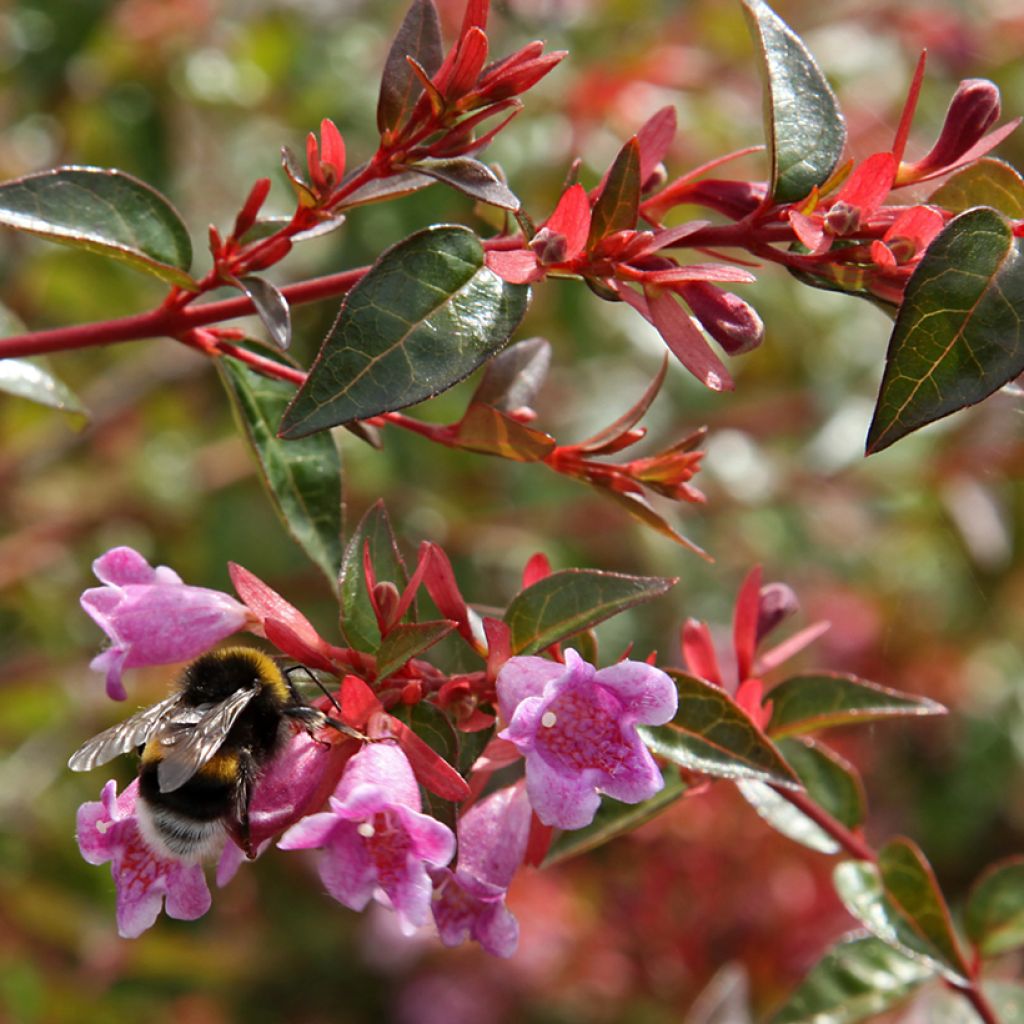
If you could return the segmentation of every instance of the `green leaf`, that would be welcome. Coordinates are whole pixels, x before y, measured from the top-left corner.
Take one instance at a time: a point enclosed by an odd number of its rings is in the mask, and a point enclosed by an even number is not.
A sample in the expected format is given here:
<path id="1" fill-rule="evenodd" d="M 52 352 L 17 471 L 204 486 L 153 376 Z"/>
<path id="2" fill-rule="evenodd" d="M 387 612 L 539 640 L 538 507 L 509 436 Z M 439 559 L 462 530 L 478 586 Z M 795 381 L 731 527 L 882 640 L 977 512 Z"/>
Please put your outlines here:
<path id="1" fill-rule="evenodd" d="M 636 576 L 592 570 L 569 569 L 553 573 L 517 594 L 507 608 L 504 619 L 510 628 L 512 651 L 515 655 L 532 654 L 638 604 L 662 595 L 675 584 L 676 579 Z"/>
<path id="2" fill-rule="evenodd" d="M 679 696 L 678 712 L 670 724 L 659 726 L 638 726 L 639 734 L 654 753 L 690 770 L 713 776 L 735 780 L 744 778 L 796 788 L 801 784 L 771 741 L 761 733 L 743 710 L 736 705 L 722 689 L 695 677 L 670 669 L 669 673 L 676 682 Z"/>
<path id="3" fill-rule="evenodd" d="M 768 729 L 769 734 L 776 738 L 842 725 L 862 723 L 886 718 L 944 714 L 946 709 L 941 705 L 927 698 L 914 696 L 880 686 L 854 676 L 835 673 L 816 673 L 793 676 L 774 687 L 766 696 L 772 703 L 772 716 Z"/>
<path id="4" fill-rule="evenodd" d="M 285 350 L 289 347 L 291 339 L 291 322 L 289 305 L 281 291 L 269 281 L 256 276 L 246 276 L 238 279 L 238 286 L 252 301 L 258 316 L 270 335 L 273 342 L 278 348 Z"/>
<path id="5" fill-rule="evenodd" d="M 409 168 L 450 185 L 458 191 L 481 202 L 514 212 L 520 208 L 520 201 L 507 185 L 488 167 L 480 161 L 468 156 L 419 160 Z"/>
<path id="6" fill-rule="evenodd" d="M 484 250 L 478 238 L 467 228 L 440 225 L 420 231 L 387 250 L 348 295 L 305 383 L 284 415 L 280 436 L 295 438 L 351 420 L 363 419 L 430 398 L 457 383 L 503 347 L 525 313 L 529 295 L 528 287 L 508 284 L 484 265 Z"/>
<path id="7" fill-rule="evenodd" d="M 682 796 L 688 787 L 681 779 L 678 772 L 673 770 L 666 776 L 664 788 L 652 798 L 637 804 L 626 804 L 604 795 L 591 824 L 581 829 L 560 832 L 555 838 L 543 863 L 545 867 L 593 849 L 618 836 L 633 830 L 654 817 Z"/>
<path id="8" fill-rule="evenodd" d="M 986 208 L 976 208 L 955 216 L 932 242 L 909 280 L 889 344 L 884 375 L 867 441 L 868 455 L 882 450 L 902 437 L 938 419 L 984 399 L 1024 371 L 1024 276 L 1022 272 L 1022 239 L 1014 237 L 1009 224 L 999 212 Z"/>
<path id="9" fill-rule="evenodd" d="M 771 1019 L 771 1024 L 857 1024 L 900 1004 L 933 974 L 930 968 L 902 954 L 874 936 L 857 936 L 844 939 L 835 945 L 811 971 L 785 1004 Z"/>
<path id="10" fill-rule="evenodd" d="M 970 973 L 959 948 L 947 907 L 930 866 L 918 848 L 908 839 L 897 837 L 881 848 L 877 865 L 864 861 L 847 861 L 837 866 L 834 875 L 835 888 L 848 911 L 857 918 L 876 936 L 905 954 L 919 959 L 933 967 L 954 983 L 966 983 Z"/>
<path id="11" fill-rule="evenodd" d="M 60 167 L 0 184 L 0 224 L 124 261 L 170 283 L 186 288 L 195 285 L 188 273 L 193 255 L 189 235 L 176 210 L 165 197 L 148 185 L 121 171 L 90 167 Z"/>
<path id="12" fill-rule="evenodd" d="M 37 360 L 8 358 L 0 360 L 0 391 L 17 396 L 80 418 L 82 422 L 89 420 L 88 412 L 76 394 Z"/>
<path id="13" fill-rule="evenodd" d="M 377 125 L 380 132 L 395 129 L 411 111 L 423 88 L 405 58 L 411 55 L 430 76 L 437 71 L 443 59 L 442 40 L 438 13 L 432 0 L 413 0 L 388 53 L 382 78 L 377 109 Z"/>
<path id="14" fill-rule="evenodd" d="M 446 620 L 419 623 L 404 623 L 393 628 L 383 640 L 377 653 L 377 681 L 383 680 L 406 664 L 410 659 L 416 657 L 431 647 L 454 629 L 454 625 Z"/>
<path id="15" fill-rule="evenodd" d="M 531 428 L 507 416 L 493 407 L 473 401 L 458 424 L 454 440 L 460 447 L 477 452 L 499 456 L 513 461 L 530 462 L 542 460 L 556 448 L 557 442 L 550 435 Z"/>
<path id="16" fill-rule="evenodd" d="M 289 533 L 328 579 L 333 587 L 337 586 L 342 557 L 341 532 L 342 485 L 340 455 L 332 437 L 324 434 L 293 442 L 282 442 L 276 435 L 276 426 L 284 408 L 295 392 L 293 385 L 257 374 L 240 362 L 229 357 L 217 361 L 221 379 L 230 397 L 235 413 L 255 455 L 272 502 Z"/>
<path id="17" fill-rule="evenodd" d="M 996 956 L 1024 945 L 1024 856 L 1015 856 L 991 865 L 980 877 L 972 888 L 968 899 L 965 916 L 966 931 L 970 939 L 984 956 Z"/>
<path id="18" fill-rule="evenodd" d="M 778 748 L 814 802 L 847 827 L 853 828 L 863 820 L 865 800 L 862 783 L 853 768 L 831 751 L 810 741 L 791 739 L 781 741 Z M 737 784 L 742 794 L 764 820 L 782 834 L 794 841 L 825 854 L 834 854 L 840 850 L 839 843 L 810 817 L 770 786 L 754 780 L 740 780 Z"/>
<path id="19" fill-rule="evenodd" d="M 986 157 L 956 172 L 934 191 L 929 198 L 929 203 L 942 207 L 954 213 L 960 213 L 974 207 L 983 206 L 990 207 L 1013 219 L 1024 218 L 1024 178 L 1010 165 L 998 159 Z"/>
<path id="20" fill-rule="evenodd" d="M 918 1019 L 931 1024 L 980 1024 L 981 1018 L 961 992 L 943 988 L 933 988 L 914 1007 L 920 1011 Z M 1017 982 L 985 981 L 979 987 L 999 1024 L 1020 1024 L 1024 1019 L 1024 987 Z"/>
<path id="21" fill-rule="evenodd" d="M 825 77 L 804 44 L 788 25 L 762 0 L 744 0 L 744 6 L 752 32 L 761 52 L 766 134 L 771 162 L 771 196 L 776 203 L 794 202 L 806 196 L 814 186 L 823 184 L 832 173 L 844 149 L 847 132 L 838 102 Z"/>
<path id="22" fill-rule="evenodd" d="M 866 798 L 862 781 L 855 768 L 826 746 L 811 739 L 781 739 L 777 745 L 784 758 L 800 779 L 811 799 L 846 827 L 852 829 L 862 824 L 866 813 Z"/>
<path id="23" fill-rule="evenodd" d="M 637 224 L 640 189 L 639 143 L 635 135 L 621 149 L 608 173 L 604 187 L 594 206 L 586 249 L 591 249 L 603 238 L 618 231 L 634 229 Z"/>
<path id="24" fill-rule="evenodd" d="M 383 502 L 378 500 L 365 514 L 345 547 L 339 581 L 340 599 L 340 632 L 349 646 L 364 652 L 377 652 L 381 642 L 380 634 L 366 587 L 363 558 L 364 547 L 368 542 L 371 559 L 378 581 L 392 581 L 401 591 L 408 582 L 407 572 Z"/>

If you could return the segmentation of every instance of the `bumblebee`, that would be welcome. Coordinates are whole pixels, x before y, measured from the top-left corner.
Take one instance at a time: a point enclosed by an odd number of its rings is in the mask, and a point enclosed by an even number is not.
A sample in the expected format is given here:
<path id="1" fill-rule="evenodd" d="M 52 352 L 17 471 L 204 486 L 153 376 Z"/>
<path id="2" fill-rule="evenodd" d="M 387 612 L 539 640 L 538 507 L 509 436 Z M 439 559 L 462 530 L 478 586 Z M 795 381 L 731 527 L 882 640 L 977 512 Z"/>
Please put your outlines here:
<path id="1" fill-rule="evenodd" d="M 253 648 L 237 646 L 209 652 L 185 667 L 174 694 L 90 739 L 67 762 L 73 771 L 87 771 L 141 746 L 137 817 L 142 837 L 157 855 L 193 865 L 218 854 L 229 831 L 239 836 L 240 844 L 250 855 L 248 809 L 253 787 L 261 772 L 287 742 L 293 722 L 312 735 L 321 726 L 335 723 L 320 711 L 302 702 L 287 676 L 270 657 Z"/>

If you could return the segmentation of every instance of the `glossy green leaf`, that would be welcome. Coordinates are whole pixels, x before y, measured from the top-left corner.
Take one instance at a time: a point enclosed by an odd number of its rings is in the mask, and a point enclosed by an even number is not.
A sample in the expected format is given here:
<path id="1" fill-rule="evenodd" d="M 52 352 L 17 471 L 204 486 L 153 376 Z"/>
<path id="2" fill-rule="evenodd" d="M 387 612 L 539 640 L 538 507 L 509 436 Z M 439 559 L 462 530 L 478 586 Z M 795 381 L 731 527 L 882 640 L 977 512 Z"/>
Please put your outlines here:
<path id="1" fill-rule="evenodd" d="M 788 739 L 780 741 L 778 748 L 805 788 L 812 801 L 847 827 L 854 827 L 863 820 L 865 799 L 862 784 L 852 768 L 827 748 L 805 740 Z M 836 854 L 840 848 L 839 843 L 824 829 L 810 817 L 770 786 L 754 780 L 739 780 L 737 784 L 742 794 L 764 820 L 782 834 L 794 841 L 825 854 Z"/>
<path id="2" fill-rule="evenodd" d="M 984 956 L 994 956 L 1024 946 L 1024 856 L 1015 856 L 991 865 L 973 886 L 968 899 L 965 916 L 965 925 L 968 936 Z"/>
<path id="3" fill-rule="evenodd" d="M 376 652 L 381 643 L 380 634 L 366 587 L 363 556 L 365 544 L 369 545 L 370 556 L 378 581 L 391 581 L 402 591 L 409 579 L 383 502 L 378 501 L 365 514 L 345 546 L 339 583 L 340 597 L 340 632 L 349 646 L 364 652 Z"/>
<path id="4" fill-rule="evenodd" d="M 511 190 L 487 165 L 469 156 L 449 157 L 451 158 L 423 159 L 410 166 L 411 169 L 445 183 L 462 193 L 481 202 L 514 212 L 520 208 L 520 200 Z"/>
<path id="5" fill-rule="evenodd" d="M 439 68 L 443 57 L 442 41 L 439 18 L 433 0 L 413 0 L 388 53 L 382 77 L 377 110 L 377 125 L 380 132 L 393 129 L 403 122 L 412 109 L 423 87 L 405 58 L 411 56 L 432 76 Z"/>
<path id="6" fill-rule="evenodd" d="M 284 350 L 290 346 L 291 336 L 291 322 L 289 305 L 281 291 L 269 281 L 256 276 L 246 276 L 238 280 L 238 285 L 253 303 L 257 314 L 277 347 Z"/>
<path id="7" fill-rule="evenodd" d="M 841 725 L 856 724 L 886 718 L 944 714 L 946 709 L 941 705 L 927 698 L 914 696 L 886 688 L 851 675 L 826 673 L 793 676 L 774 687 L 766 697 L 772 701 L 772 717 L 767 731 L 775 738 L 809 732 Z"/>
<path id="8" fill-rule="evenodd" d="M 480 382 L 473 395 L 473 401 L 493 407 L 505 413 L 532 406 L 547 377 L 551 361 L 551 345 L 544 338 L 534 337 L 513 343 L 487 363 Z"/>
<path id="9" fill-rule="evenodd" d="M 478 238 L 466 227 L 438 226 L 420 231 L 387 250 L 345 298 L 338 317 L 322 347 L 306 381 L 287 410 L 281 426 L 281 436 L 295 438 L 345 422 L 365 418 L 413 404 L 440 393 L 461 380 L 503 347 L 525 313 L 530 289 L 505 282 L 484 265 L 484 250 Z"/>
<path id="10" fill-rule="evenodd" d="M 115 258 L 184 288 L 194 284 L 188 273 L 192 259 L 191 241 L 181 218 L 167 199 L 150 186 L 121 171 L 90 167 L 64 167 L 34 174 L 0 184 L 0 225 Z"/>
<path id="11" fill-rule="evenodd" d="M 557 442 L 549 435 L 529 427 L 507 416 L 493 407 L 473 401 L 458 424 L 454 439 L 459 446 L 468 450 L 499 456 L 513 461 L 530 462 L 542 460 L 556 448 Z"/>
<path id="12" fill-rule="evenodd" d="M 744 8 L 761 55 L 766 133 L 771 162 L 771 195 L 776 203 L 794 202 L 806 196 L 814 186 L 825 183 L 843 153 L 847 133 L 838 102 L 825 77 L 804 44 L 788 25 L 762 0 L 744 0 Z"/>
<path id="13" fill-rule="evenodd" d="M 662 595 L 675 584 L 676 579 L 636 576 L 592 570 L 569 569 L 553 573 L 519 593 L 508 606 L 503 620 L 510 626 L 512 653 L 518 655 L 535 653 L 554 643 L 592 626 L 635 605 Z"/>
<path id="14" fill-rule="evenodd" d="M 333 587 L 337 586 L 342 556 L 341 531 L 342 488 L 340 455 L 331 434 L 323 434 L 293 442 L 282 441 L 276 435 L 276 427 L 283 410 L 295 392 L 291 384 L 259 375 L 235 359 L 223 358 L 217 363 L 222 381 L 229 395 L 238 421 L 253 450 L 272 502 L 288 531 L 309 557 L 325 574 Z"/>
<path id="15" fill-rule="evenodd" d="M 621 149 L 608 173 L 604 186 L 593 208 L 586 249 L 591 249 L 603 238 L 618 231 L 635 229 L 637 224 L 640 189 L 639 141 L 633 136 Z"/>
<path id="16" fill-rule="evenodd" d="M 581 829 L 561 832 L 556 836 L 543 863 L 545 867 L 593 849 L 621 835 L 633 830 L 654 817 L 682 796 L 688 787 L 680 778 L 678 771 L 668 769 L 665 773 L 665 786 L 657 795 L 638 804 L 624 804 L 605 795 L 591 824 Z"/>
<path id="17" fill-rule="evenodd" d="M 889 344 L 884 375 L 867 441 L 867 453 L 877 453 L 918 428 L 984 399 L 1024 371 L 1024 275 L 1022 271 L 1022 239 L 1014 237 L 1009 224 L 999 213 L 987 208 L 973 208 L 952 219 L 932 242 L 909 280 Z"/>
<path id="18" fill-rule="evenodd" d="M 382 642 L 377 653 L 377 681 L 382 680 L 405 665 L 412 658 L 417 657 L 435 644 L 454 629 L 454 625 L 446 620 L 418 623 L 403 623 L 391 630 Z"/>
<path id="19" fill-rule="evenodd" d="M 986 157 L 955 172 L 929 196 L 929 203 L 942 207 L 954 213 L 960 213 L 972 208 L 982 206 L 990 207 L 1013 219 L 1024 218 L 1024 180 L 1014 167 L 998 159 Z"/>
<path id="20" fill-rule="evenodd" d="M 88 419 L 88 412 L 76 394 L 37 360 L 8 358 L 0 360 L 0 392 L 23 398 L 80 418 L 84 421 Z"/>
<path id="21" fill-rule="evenodd" d="M 863 783 L 856 769 L 832 750 L 817 741 L 805 739 L 782 739 L 776 744 L 789 765 L 796 773 L 811 799 L 845 827 L 852 829 L 862 824 L 866 813 L 866 798 Z"/>
<path id="22" fill-rule="evenodd" d="M 638 726 L 639 732 L 650 749 L 659 756 L 693 771 L 728 779 L 751 779 L 799 789 L 799 781 L 772 742 L 761 733 L 743 710 L 737 706 L 721 688 L 678 671 L 668 670 L 678 686 L 679 702 L 678 711 L 671 723 L 661 726 Z"/>
<path id="23" fill-rule="evenodd" d="M 921 962 L 907 957 L 874 936 L 855 936 L 840 941 L 815 966 L 797 989 L 771 1019 L 771 1024 L 857 1024 L 900 1004 L 933 975 L 933 971 Z"/>
<path id="24" fill-rule="evenodd" d="M 847 861 L 837 866 L 834 875 L 835 887 L 847 910 L 879 938 L 907 955 L 920 958 L 954 982 L 964 983 L 970 975 L 952 927 L 949 913 L 930 866 L 916 845 L 904 838 L 896 838 L 885 845 L 880 852 L 877 865 L 864 861 Z"/>

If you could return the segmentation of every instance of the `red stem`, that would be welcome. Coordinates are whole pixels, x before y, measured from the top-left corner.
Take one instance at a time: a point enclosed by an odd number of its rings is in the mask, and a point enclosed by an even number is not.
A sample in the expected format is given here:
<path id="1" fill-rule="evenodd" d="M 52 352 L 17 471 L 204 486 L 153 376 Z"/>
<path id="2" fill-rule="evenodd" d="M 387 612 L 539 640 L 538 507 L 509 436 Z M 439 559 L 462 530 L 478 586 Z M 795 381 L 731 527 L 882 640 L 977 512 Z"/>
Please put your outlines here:
<path id="1" fill-rule="evenodd" d="M 873 862 L 877 862 L 877 854 L 864 840 L 833 817 L 811 799 L 805 791 L 793 790 L 785 787 L 773 785 L 775 791 L 820 827 L 829 835 L 849 854 L 857 859 Z"/>
<path id="2" fill-rule="evenodd" d="M 948 987 L 962 995 L 967 999 L 985 1024 L 1001 1024 L 999 1019 L 976 979 L 967 986 L 963 986 L 947 981 Z"/>

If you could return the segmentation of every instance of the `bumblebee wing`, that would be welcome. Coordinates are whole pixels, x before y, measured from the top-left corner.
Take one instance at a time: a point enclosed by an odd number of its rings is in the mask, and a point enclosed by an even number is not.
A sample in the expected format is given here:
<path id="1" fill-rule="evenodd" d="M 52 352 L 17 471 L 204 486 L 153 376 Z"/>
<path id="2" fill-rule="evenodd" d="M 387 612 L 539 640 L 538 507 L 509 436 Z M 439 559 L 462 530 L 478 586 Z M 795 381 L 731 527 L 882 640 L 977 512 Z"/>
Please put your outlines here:
<path id="1" fill-rule="evenodd" d="M 68 767 L 74 771 L 88 771 L 146 743 L 163 724 L 165 719 L 172 716 L 181 699 L 181 693 L 175 693 L 158 703 L 142 710 L 129 718 L 96 735 L 77 750 L 68 761 Z"/>
<path id="2" fill-rule="evenodd" d="M 257 693 L 257 687 L 238 689 L 230 697 L 208 709 L 195 724 L 171 724 L 159 738 L 164 753 L 157 767 L 158 786 L 161 793 L 171 792 L 180 788 L 214 756 L 223 743 L 239 715 Z"/>

